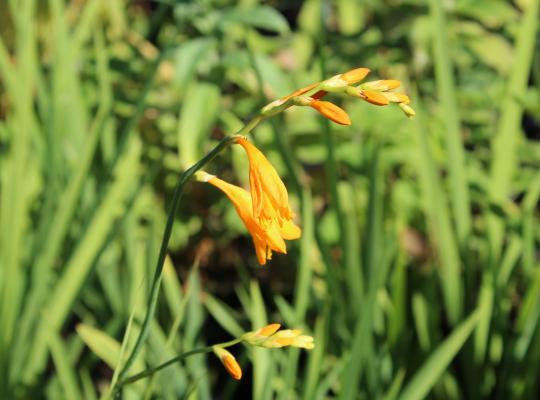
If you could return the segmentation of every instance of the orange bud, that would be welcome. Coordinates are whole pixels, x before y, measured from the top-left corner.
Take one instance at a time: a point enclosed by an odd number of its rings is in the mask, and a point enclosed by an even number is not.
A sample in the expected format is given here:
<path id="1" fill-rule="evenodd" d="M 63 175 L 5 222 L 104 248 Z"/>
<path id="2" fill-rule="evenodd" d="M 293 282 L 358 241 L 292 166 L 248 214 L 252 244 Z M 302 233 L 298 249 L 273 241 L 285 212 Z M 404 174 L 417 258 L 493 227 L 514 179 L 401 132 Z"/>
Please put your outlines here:
<path id="1" fill-rule="evenodd" d="M 384 95 L 390 102 L 395 103 L 400 103 L 409 104 L 410 100 L 408 96 L 404 94 L 398 93 L 384 93 Z"/>
<path id="2" fill-rule="evenodd" d="M 233 355 L 227 350 L 221 347 L 217 346 L 213 346 L 213 350 L 214 354 L 218 357 L 229 374 L 236 380 L 240 380 L 242 376 L 242 372 L 241 368 Z"/>
<path id="3" fill-rule="evenodd" d="M 230 356 L 225 356 L 222 360 L 222 362 L 226 369 L 233 379 L 238 380 L 240 380 L 242 376 L 242 371 L 239 365 L 234 357 Z"/>
<path id="4" fill-rule="evenodd" d="M 362 80 L 369 74 L 370 70 L 371 69 L 365 68 L 356 68 L 341 74 L 340 78 L 344 80 L 349 84 L 353 84 Z"/>
<path id="5" fill-rule="evenodd" d="M 324 101 L 314 100 L 308 105 L 320 113 L 327 118 L 336 123 L 343 125 L 350 125 L 351 123 L 350 117 L 348 115 L 345 111 L 336 105 L 330 102 Z"/>
<path id="6" fill-rule="evenodd" d="M 389 100 L 382 94 L 376 91 L 368 90 L 363 90 L 362 92 L 364 96 L 364 100 L 372 104 L 382 106 L 387 105 L 389 104 Z"/>
<path id="7" fill-rule="evenodd" d="M 272 323 L 274 324 L 270 324 L 260 329 L 257 333 L 258 335 L 263 336 L 270 336 L 274 334 L 281 326 L 281 325 L 277 323 Z"/>

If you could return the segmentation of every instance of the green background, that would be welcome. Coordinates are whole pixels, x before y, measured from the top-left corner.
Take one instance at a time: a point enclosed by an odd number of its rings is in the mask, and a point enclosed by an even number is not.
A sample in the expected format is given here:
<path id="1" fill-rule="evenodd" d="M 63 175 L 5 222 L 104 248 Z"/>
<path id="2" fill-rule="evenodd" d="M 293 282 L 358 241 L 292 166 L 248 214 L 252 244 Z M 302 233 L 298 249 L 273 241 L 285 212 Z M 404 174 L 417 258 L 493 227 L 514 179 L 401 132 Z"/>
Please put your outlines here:
<path id="1" fill-rule="evenodd" d="M 304 236 L 265 267 L 258 266 L 248 234 L 224 194 L 207 184 L 190 182 L 177 213 L 156 316 L 143 352 L 131 372 L 158 364 L 182 352 L 232 338 L 273 321 L 315 336 L 315 350 L 231 348 L 245 371 L 240 383 L 229 378 L 213 355 L 197 355 L 125 388 L 123 398 L 386 399 L 531 399 L 539 396 L 540 346 L 540 54 L 538 41 L 539 0 L 415 0 L 201 1 L 0 0 L 0 398 L 96 399 L 105 393 L 121 353 L 121 344 L 132 314 L 129 336 L 132 345 L 144 317 L 149 287 L 174 186 L 180 172 L 199 159 L 226 134 L 234 133 L 264 104 L 308 84 L 361 65 L 373 70 L 367 79 L 400 79 L 418 117 L 407 120 L 397 106 L 377 107 L 357 99 L 328 96 L 351 114 L 352 127 L 336 126 L 308 107 L 291 109 L 255 128 L 252 139 L 275 165 L 286 184 Z M 247 187 L 247 156 L 233 145 L 205 169 L 226 180 Z"/>

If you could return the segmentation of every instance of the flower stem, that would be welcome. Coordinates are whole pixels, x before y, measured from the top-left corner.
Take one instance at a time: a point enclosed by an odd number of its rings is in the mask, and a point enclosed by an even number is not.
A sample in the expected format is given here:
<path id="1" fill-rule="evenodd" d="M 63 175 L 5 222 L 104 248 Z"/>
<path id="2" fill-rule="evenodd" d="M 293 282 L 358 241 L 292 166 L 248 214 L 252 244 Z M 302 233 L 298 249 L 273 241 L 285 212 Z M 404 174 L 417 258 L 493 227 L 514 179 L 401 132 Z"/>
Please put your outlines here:
<path id="1" fill-rule="evenodd" d="M 169 366 L 190 356 L 203 353 L 208 353 L 213 351 L 213 347 L 215 346 L 223 348 L 232 346 L 241 342 L 241 339 L 236 339 L 231 341 L 217 344 L 213 346 L 209 346 L 192 350 L 177 356 L 155 367 L 146 370 L 131 376 L 119 382 L 118 386 L 122 386 L 152 375 L 156 372 Z"/>
<path id="2" fill-rule="evenodd" d="M 225 137 L 205 156 L 182 173 L 179 178 L 173 196 L 165 228 L 158 258 L 151 286 L 147 311 L 144 318 L 141 330 L 137 338 L 134 346 L 125 364 L 118 375 L 118 381 L 122 382 L 127 374 L 149 333 L 152 319 L 155 313 L 159 292 L 163 268 L 168 246 L 172 232 L 175 215 L 182 196 L 185 184 L 192 178 L 194 174 L 202 168 L 235 140 L 235 135 L 230 135 Z M 264 118 L 264 116 L 258 115 L 237 132 L 236 135 L 243 135 L 248 133 L 258 125 Z M 115 382 L 112 383 L 111 394 L 115 387 Z"/>

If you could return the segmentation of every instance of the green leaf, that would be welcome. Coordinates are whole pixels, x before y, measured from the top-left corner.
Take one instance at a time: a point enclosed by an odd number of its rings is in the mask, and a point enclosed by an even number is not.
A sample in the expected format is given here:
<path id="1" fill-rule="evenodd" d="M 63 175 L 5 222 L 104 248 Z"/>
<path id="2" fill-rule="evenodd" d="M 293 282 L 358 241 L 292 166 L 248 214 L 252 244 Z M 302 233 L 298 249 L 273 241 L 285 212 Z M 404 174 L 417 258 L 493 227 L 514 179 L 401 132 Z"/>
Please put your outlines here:
<path id="1" fill-rule="evenodd" d="M 114 369 L 117 364 L 121 349 L 121 345 L 116 340 L 100 330 L 88 325 L 80 323 L 75 327 L 78 334 L 84 342 L 98 358 L 105 362 L 110 368 Z"/>
<path id="2" fill-rule="evenodd" d="M 217 116 L 220 102 L 220 93 L 219 88 L 211 84 L 194 82 L 189 86 L 186 96 L 186 100 L 183 104 L 178 129 L 178 144 L 181 164 L 186 169 L 202 157 L 202 144 L 209 136 L 210 130 Z"/>
<path id="3" fill-rule="evenodd" d="M 448 337 L 435 349 L 409 382 L 406 386 L 401 395 L 399 400 L 417 400 L 424 399 L 461 349 L 477 324 L 480 314 L 478 311 L 474 311 L 467 319 L 460 323 Z"/>
<path id="4" fill-rule="evenodd" d="M 287 33 L 290 29 L 285 17 L 273 8 L 268 6 L 257 6 L 259 7 L 247 8 L 236 8 L 226 13 L 223 17 L 222 22 L 238 22 L 255 28 L 259 28 L 278 33 Z"/>

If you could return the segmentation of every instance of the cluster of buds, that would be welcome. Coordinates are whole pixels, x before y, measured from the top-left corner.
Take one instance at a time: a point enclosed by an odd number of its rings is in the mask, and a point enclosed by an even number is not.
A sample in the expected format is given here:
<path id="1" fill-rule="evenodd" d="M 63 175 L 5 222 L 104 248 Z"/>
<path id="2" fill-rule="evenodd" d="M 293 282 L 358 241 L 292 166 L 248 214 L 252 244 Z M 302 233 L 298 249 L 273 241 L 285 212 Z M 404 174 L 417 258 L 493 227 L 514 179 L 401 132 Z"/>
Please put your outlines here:
<path id="1" fill-rule="evenodd" d="M 279 330 L 281 324 L 273 323 L 255 331 L 251 331 L 246 333 L 239 338 L 239 341 L 249 345 L 257 346 L 267 348 L 295 347 L 307 349 L 314 349 L 314 341 L 313 337 L 307 335 L 303 335 L 301 330 L 295 329 L 289 329 Z M 240 380 L 242 376 L 242 370 L 232 353 L 218 345 L 212 347 L 214 354 L 218 357 L 225 368 L 233 379 Z"/>
<path id="2" fill-rule="evenodd" d="M 415 112 L 410 105 L 410 98 L 406 95 L 390 91 L 400 86 L 400 82 L 396 80 L 381 80 L 369 82 L 360 85 L 354 86 L 368 75 L 370 71 L 368 68 L 357 68 L 347 72 L 336 75 L 326 80 L 309 85 L 294 92 L 269 104 L 262 109 L 262 114 L 268 116 L 274 115 L 293 105 L 312 107 L 324 116 L 336 123 L 343 125 L 351 125 L 351 120 L 347 113 L 342 109 L 333 103 L 319 100 L 329 93 L 340 93 L 361 99 L 374 105 L 385 106 L 391 103 L 398 104 L 407 117 L 413 117 Z"/>
<path id="3" fill-rule="evenodd" d="M 246 333 L 241 337 L 242 341 L 252 345 L 268 348 L 279 348 L 288 346 L 309 349 L 314 349 L 314 341 L 312 336 L 302 335 L 302 331 L 298 329 L 291 329 L 279 330 L 280 324 L 275 323 L 266 326 L 258 330 Z"/>

